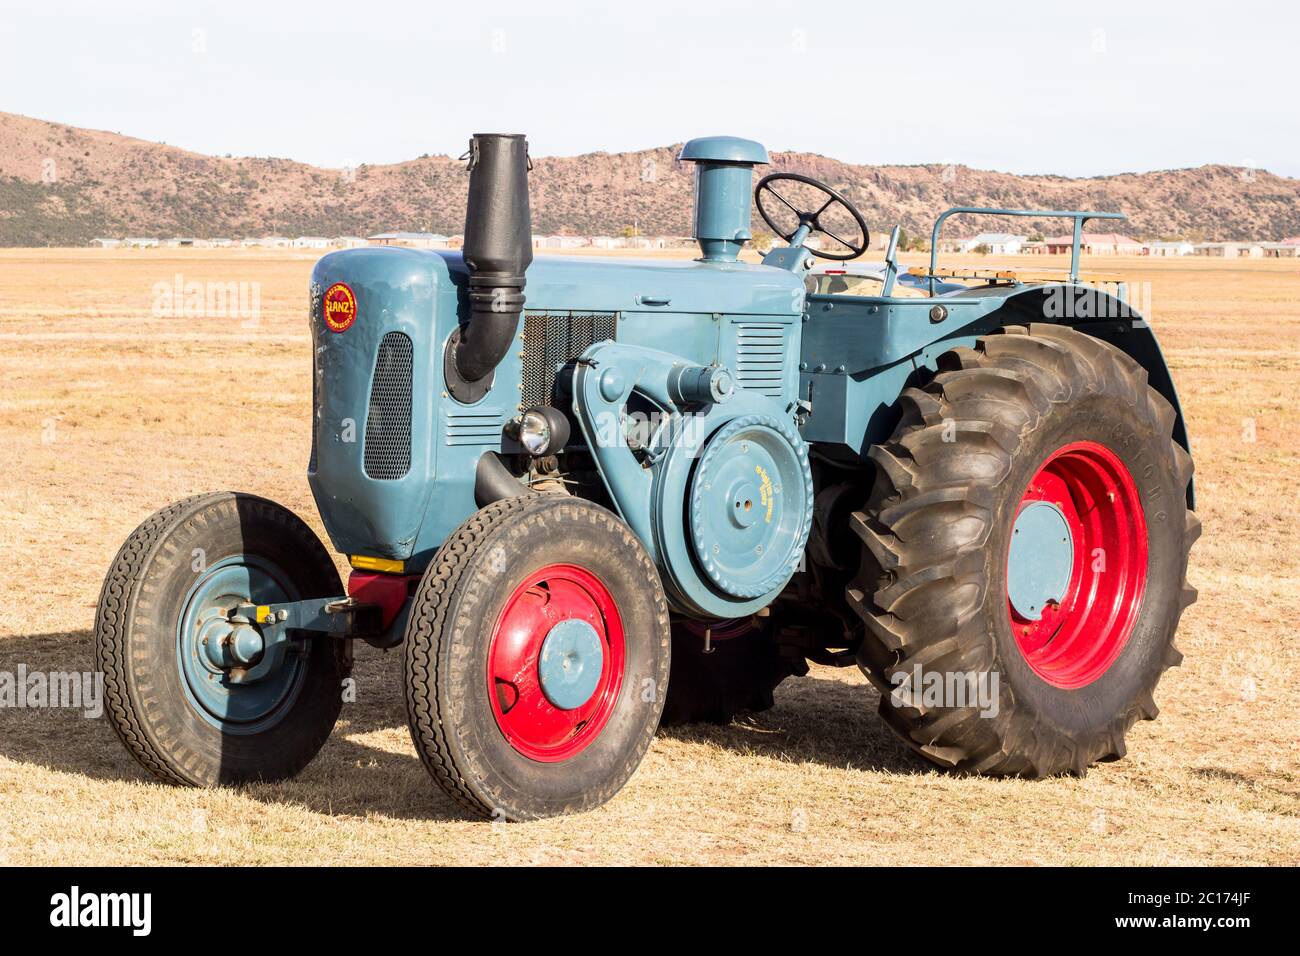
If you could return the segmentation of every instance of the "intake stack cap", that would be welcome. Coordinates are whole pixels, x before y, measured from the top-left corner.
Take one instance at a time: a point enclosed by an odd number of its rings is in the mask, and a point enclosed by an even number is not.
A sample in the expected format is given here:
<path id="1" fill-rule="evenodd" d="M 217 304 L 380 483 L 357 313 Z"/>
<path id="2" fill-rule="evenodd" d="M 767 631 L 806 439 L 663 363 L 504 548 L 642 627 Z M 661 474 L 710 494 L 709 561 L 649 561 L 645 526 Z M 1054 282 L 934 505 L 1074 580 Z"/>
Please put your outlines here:
<path id="1" fill-rule="evenodd" d="M 696 164 L 694 223 L 693 230 L 705 261 L 736 261 L 744 243 L 752 239 L 750 228 L 751 210 L 752 172 L 754 166 L 769 164 L 769 156 L 764 146 L 755 141 L 729 136 L 712 136 L 693 139 L 684 145 L 677 159 Z"/>

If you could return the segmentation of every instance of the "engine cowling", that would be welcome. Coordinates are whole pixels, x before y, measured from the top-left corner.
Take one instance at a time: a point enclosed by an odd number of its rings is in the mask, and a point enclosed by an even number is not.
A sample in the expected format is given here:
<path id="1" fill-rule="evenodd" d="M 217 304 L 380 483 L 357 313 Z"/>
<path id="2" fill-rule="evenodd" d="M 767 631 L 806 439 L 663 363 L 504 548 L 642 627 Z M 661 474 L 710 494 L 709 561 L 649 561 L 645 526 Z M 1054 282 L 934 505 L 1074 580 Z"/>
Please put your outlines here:
<path id="1" fill-rule="evenodd" d="M 813 493 L 808 451 L 786 408 L 762 394 L 738 390 L 725 401 L 682 402 L 672 384 L 689 363 L 671 353 L 608 342 L 591 346 L 579 362 L 574 381 L 574 411 L 607 486 L 624 520 L 634 529 L 658 565 L 670 600 L 680 611 L 703 618 L 735 618 L 754 613 L 772 601 L 799 566 L 811 527 Z M 647 444 L 634 453 L 622 428 L 626 403 L 635 390 L 665 412 Z"/>

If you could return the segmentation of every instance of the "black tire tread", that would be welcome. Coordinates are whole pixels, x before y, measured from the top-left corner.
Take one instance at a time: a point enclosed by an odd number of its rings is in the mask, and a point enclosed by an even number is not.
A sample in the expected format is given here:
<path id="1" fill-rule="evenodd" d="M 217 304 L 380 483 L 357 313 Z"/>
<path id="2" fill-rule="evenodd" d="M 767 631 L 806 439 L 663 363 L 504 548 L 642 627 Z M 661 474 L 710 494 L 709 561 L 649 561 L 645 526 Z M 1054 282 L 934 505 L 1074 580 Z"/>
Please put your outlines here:
<path id="1" fill-rule="evenodd" d="M 492 811 L 476 795 L 457 768 L 449 743 L 446 727 L 438 708 L 439 696 L 436 692 L 440 664 L 437 641 L 447 615 L 451 599 L 477 549 L 496 527 L 509 518 L 522 515 L 541 495 L 526 495 L 504 499 L 490 504 L 470 516 L 442 545 L 433 564 L 421 580 L 410 618 L 413 633 L 408 633 L 405 643 L 405 691 L 409 729 L 418 754 L 426 769 L 448 796 L 462 808 L 476 815 L 490 815 Z"/>
<path id="2" fill-rule="evenodd" d="M 654 564 L 631 530 L 617 517 L 581 499 L 553 493 L 534 493 L 496 501 L 473 514 L 448 537 L 422 579 L 415 597 L 405 644 L 405 691 L 409 728 L 416 751 L 431 776 L 456 804 L 473 815 L 497 819 L 503 812 L 472 780 L 469 768 L 461 765 L 452 742 L 453 729 L 440 712 L 440 669 L 444 664 L 439 643 L 449 622 L 453 599 L 479 551 L 506 525 L 537 515 L 549 509 L 577 503 L 588 506 L 630 545 L 638 556 L 638 570 L 656 596 L 657 625 L 662 636 L 662 654 L 669 654 L 669 612 Z M 612 797 L 640 763 L 653 737 L 648 734 L 638 748 L 627 756 L 622 772 L 615 775 L 616 784 L 590 791 L 563 812 L 575 812 L 597 806 Z M 505 820 L 528 819 L 528 815 L 511 811 L 505 814 Z M 663 697 L 660 693 L 658 706 L 662 708 Z"/>
<path id="3" fill-rule="evenodd" d="M 144 727 L 130 694 L 126 678 L 127 628 L 128 603 L 142 576 L 141 572 L 149 556 L 168 531 L 193 511 L 220 497 L 220 492 L 187 497 L 157 511 L 138 526 L 122 545 L 102 586 L 97 608 L 95 628 L 95 666 L 104 676 L 104 690 L 112 727 L 126 748 L 147 771 L 163 782 L 181 786 L 194 786 L 194 782 L 175 772 Z"/>
<path id="4" fill-rule="evenodd" d="M 315 543 L 314 554 L 303 554 L 304 560 L 314 560 L 322 574 L 338 579 L 332 560 L 312 531 L 300 518 L 276 503 L 254 495 L 227 491 L 197 494 L 174 502 L 151 515 L 132 532 L 118 551 L 103 584 L 97 606 L 94 634 L 95 666 L 104 676 L 104 690 L 109 721 L 122 743 L 143 768 L 160 781 L 177 786 L 206 786 L 212 782 L 191 774 L 170 757 L 165 746 L 151 733 L 129 683 L 127 659 L 131 610 L 151 561 L 157 560 L 172 531 L 206 509 L 222 501 L 237 500 L 246 506 L 257 507 L 291 532 Z M 286 777 L 300 771 L 307 761 L 286 769 Z"/>
<path id="5" fill-rule="evenodd" d="M 908 389 L 901 398 L 902 419 L 891 440 L 870 450 L 879 477 L 866 507 L 852 516 L 851 526 L 864 545 L 862 570 L 848 588 L 848 599 L 866 624 L 859 664 L 881 692 L 880 714 L 914 750 L 940 765 L 979 774 L 1045 776 L 1067 771 L 1082 776 L 1091 762 L 1125 754 L 1124 736 L 1136 720 L 1155 718 L 1154 688 L 1164 670 L 1183 659 L 1172 640 L 1178 621 L 1173 619 L 1164 663 L 1148 688 L 1092 742 L 1082 744 L 1035 725 L 1014 707 L 993 719 L 981 719 L 974 709 L 899 707 L 890 704 L 891 674 L 919 665 L 977 673 L 991 665 L 991 651 L 975 616 L 983 601 L 979 570 L 992 525 L 993 492 L 1009 471 L 1020 434 L 1035 425 L 1055 404 L 1071 402 L 1105 388 L 1118 389 L 1141 415 L 1169 436 L 1175 416 L 1171 405 L 1148 385 L 1145 370 L 1118 348 L 1074 330 L 1050 324 L 1010 327 L 979 339 L 975 347 L 954 349 L 940 358 L 938 374 L 925 387 Z M 1187 550 L 1200 534 L 1200 522 L 1189 509 L 1185 518 L 1179 614 L 1197 594 L 1186 582 Z M 1192 475 L 1192 458 L 1170 438 L 1169 466 L 1184 488 Z"/>

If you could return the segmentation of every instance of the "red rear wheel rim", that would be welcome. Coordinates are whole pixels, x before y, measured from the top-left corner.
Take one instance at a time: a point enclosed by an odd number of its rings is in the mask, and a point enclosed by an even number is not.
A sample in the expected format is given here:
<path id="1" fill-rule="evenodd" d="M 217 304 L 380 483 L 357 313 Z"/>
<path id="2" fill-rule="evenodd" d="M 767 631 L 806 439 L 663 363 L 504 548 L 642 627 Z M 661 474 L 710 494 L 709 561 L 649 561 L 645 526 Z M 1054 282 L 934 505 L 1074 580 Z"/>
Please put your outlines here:
<path id="1" fill-rule="evenodd" d="M 549 565 L 529 575 L 510 595 L 494 627 L 488 654 L 487 677 L 489 697 L 498 728 L 514 749 L 529 758 L 544 762 L 559 762 L 576 756 L 595 740 L 610 720 L 623 682 L 625 655 L 623 624 L 615 602 L 607 587 L 593 573 L 572 564 Z M 567 709 L 554 705 L 544 690 L 538 666 L 544 643 L 557 624 L 577 621 L 590 626 L 599 640 L 601 653 L 599 675 L 593 692 L 584 703 Z"/>
<path id="2" fill-rule="evenodd" d="M 1053 504 L 1065 519 L 1072 542 L 1072 562 L 1068 582 L 1059 598 L 1045 605 L 1037 621 L 1021 615 L 1007 595 L 1007 611 L 1018 648 L 1033 671 L 1046 682 L 1062 689 L 1076 689 L 1095 682 L 1111 667 L 1128 641 L 1137 618 L 1146 586 L 1148 557 L 1147 529 L 1137 486 L 1125 464 L 1111 450 L 1096 442 L 1076 442 L 1061 447 L 1046 460 L 1031 479 L 1016 512 L 1018 517 L 1033 501 Z"/>

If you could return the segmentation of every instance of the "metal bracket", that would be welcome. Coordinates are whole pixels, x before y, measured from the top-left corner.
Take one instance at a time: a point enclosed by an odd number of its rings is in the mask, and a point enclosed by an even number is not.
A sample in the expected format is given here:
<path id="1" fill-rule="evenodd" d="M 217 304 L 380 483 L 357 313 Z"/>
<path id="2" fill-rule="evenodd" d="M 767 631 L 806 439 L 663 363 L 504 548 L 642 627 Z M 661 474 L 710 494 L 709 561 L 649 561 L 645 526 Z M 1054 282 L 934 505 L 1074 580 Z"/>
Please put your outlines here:
<path id="1" fill-rule="evenodd" d="M 286 655 L 296 648 L 302 654 L 309 648 L 302 638 L 311 634 L 343 638 L 374 639 L 382 634 L 382 608 L 376 604 L 360 603 L 345 595 L 268 605 L 240 604 L 229 616 L 230 623 L 255 625 L 262 640 L 261 652 L 233 662 L 227 678 L 231 684 L 250 684 L 262 679 L 280 665 Z"/>

